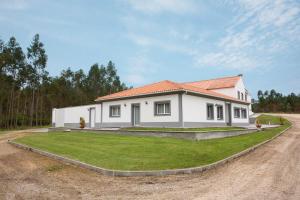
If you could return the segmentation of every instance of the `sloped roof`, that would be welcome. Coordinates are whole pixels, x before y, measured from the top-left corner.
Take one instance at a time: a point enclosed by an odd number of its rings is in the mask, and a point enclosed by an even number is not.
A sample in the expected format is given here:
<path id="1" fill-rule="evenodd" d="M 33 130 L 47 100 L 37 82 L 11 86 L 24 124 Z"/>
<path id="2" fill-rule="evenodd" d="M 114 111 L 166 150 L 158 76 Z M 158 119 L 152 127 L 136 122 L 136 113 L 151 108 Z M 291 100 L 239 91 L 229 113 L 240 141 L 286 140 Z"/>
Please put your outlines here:
<path id="1" fill-rule="evenodd" d="M 235 86 L 239 80 L 240 80 L 241 76 L 233 76 L 231 77 L 226 77 L 214 79 L 206 80 L 191 82 L 187 82 L 186 84 L 201 88 L 209 90 L 216 89 L 226 88 L 230 88 L 235 87 Z"/>
<path id="2" fill-rule="evenodd" d="M 225 95 L 209 90 L 194 86 L 194 85 L 187 83 L 178 83 L 167 80 L 166 80 L 158 82 L 140 87 L 139 87 L 126 90 L 112 94 L 100 97 L 99 97 L 94 101 L 106 101 L 120 99 L 131 97 L 135 97 L 147 95 L 152 95 L 161 93 L 178 92 L 188 92 L 200 94 L 212 97 L 239 102 L 243 103 L 247 103 L 246 102 L 238 100 L 238 99 Z"/>

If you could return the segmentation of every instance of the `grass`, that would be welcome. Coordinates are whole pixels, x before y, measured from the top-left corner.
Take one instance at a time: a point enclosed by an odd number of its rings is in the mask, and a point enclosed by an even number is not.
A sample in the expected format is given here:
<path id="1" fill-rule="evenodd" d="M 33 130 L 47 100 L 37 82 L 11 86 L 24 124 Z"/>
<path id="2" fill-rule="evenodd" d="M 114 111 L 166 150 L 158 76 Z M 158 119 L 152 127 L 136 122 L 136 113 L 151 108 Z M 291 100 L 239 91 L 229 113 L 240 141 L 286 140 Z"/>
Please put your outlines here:
<path id="1" fill-rule="evenodd" d="M 166 169 L 185 168 L 206 165 L 225 158 L 271 138 L 289 126 L 289 122 L 286 121 L 285 125 L 255 133 L 226 138 L 197 141 L 193 141 L 171 138 L 142 137 L 113 134 L 100 134 L 89 132 L 74 132 L 68 133 L 62 132 L 44 133 L 27 136 L 23 138 L 16 139 L 17 142 L 50 152 L 104 168 L 122 170 L 157 170 Z"/>
<path id="2" fill-rule="evenodd" d="M 238 130 L 242 130 L 245 128 L 237 127 L 215 127 L 197 128 L 170 128 L 152 127 L 129 127 L 127 128 L 122 128 L 122 130 L 135 131 L 146 131 L 163 132 L 201 132 L 218 131 L 225 131 Z"/>
<path id="3" fill-rule="evenodd" d="M 288 122 L 287 121 L 287 120 L 279 116 L 275 116 L 262 114 L 263 115 L 261 115 L 256 119 L 258 120 L 260 124 L 268 124 L 270 123 L 272 125 L 281 125 Z"/>

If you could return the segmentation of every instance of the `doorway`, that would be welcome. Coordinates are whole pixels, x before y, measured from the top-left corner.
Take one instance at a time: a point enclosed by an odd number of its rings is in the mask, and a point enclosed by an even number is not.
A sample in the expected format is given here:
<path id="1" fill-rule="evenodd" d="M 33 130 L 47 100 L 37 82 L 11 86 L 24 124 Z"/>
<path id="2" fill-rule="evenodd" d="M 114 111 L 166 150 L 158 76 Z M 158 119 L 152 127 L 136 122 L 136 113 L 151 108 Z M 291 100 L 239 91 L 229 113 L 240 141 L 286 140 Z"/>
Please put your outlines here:
<path id="1" fill-rule="evenodd" d="M 140 124 L 140 104 L 132 104 L 132 125 L 135 126 L 139 126 Z"/>

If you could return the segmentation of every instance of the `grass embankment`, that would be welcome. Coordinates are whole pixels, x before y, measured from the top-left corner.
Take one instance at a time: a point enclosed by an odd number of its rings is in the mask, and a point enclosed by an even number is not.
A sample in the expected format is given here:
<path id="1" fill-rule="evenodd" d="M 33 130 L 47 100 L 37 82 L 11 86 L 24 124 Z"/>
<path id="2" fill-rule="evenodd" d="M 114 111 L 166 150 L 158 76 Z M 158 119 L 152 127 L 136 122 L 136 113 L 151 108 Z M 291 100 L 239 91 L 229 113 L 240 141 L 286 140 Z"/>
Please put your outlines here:
<path id="1" fill-rule="evenodd" d="M 120 130 L 135 131 L 145 131 L 162 132 L 206 132 L 221 131 L 225 131 L 240 130 L 244 130 L 244 128 L 238 127 L 215 127 L 197 128 L 170 128 L 152 127 L 129 127 L 127 128 L 123 128 Z"/>
<path id="2" fill-rule="evenodd" d="M 263 115 L 261 115 L 256 119 L 258 120 L 260 124 L 267 124 L 276 125 L 280 125 L 288 123 L 288 122 L 289 121 L 284 118 L 279 116 L 275 116 L 262 114 Z"/>
<path id="3" fill-rule="evenodd" d="M 43 150 L 85 162 L 93 165 L 110 169 L 127 170 L 157 170 L 166 169 L 185 168 L 206 165 L 225 158 L 271 138 L 289 126 L 290 122 L 286 121 L 284 125 L 279 127 L 265 130 L 260 132 L 244 135 L 219 139 L 215 139 L 198 141 L 193 141 L 171 138 L 144 137 L 110 134 L 100 134 L 88 132 L 72 132 L 70 133 L 60 132 L 37 134 L 24 137 L 15 141 Z"/>

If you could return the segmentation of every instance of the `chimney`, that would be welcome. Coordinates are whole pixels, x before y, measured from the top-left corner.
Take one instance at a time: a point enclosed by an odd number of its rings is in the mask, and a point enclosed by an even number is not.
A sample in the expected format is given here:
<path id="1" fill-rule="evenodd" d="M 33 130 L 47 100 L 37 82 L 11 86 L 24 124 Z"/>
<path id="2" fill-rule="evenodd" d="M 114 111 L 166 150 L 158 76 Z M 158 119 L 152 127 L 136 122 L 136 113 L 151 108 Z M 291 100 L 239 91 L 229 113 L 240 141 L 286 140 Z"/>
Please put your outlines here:
<path id="1" fill-rule="evenodd" d="M 238 74 L 238 76 L 242 77 L 244 75 L 242 74 Z"/>

